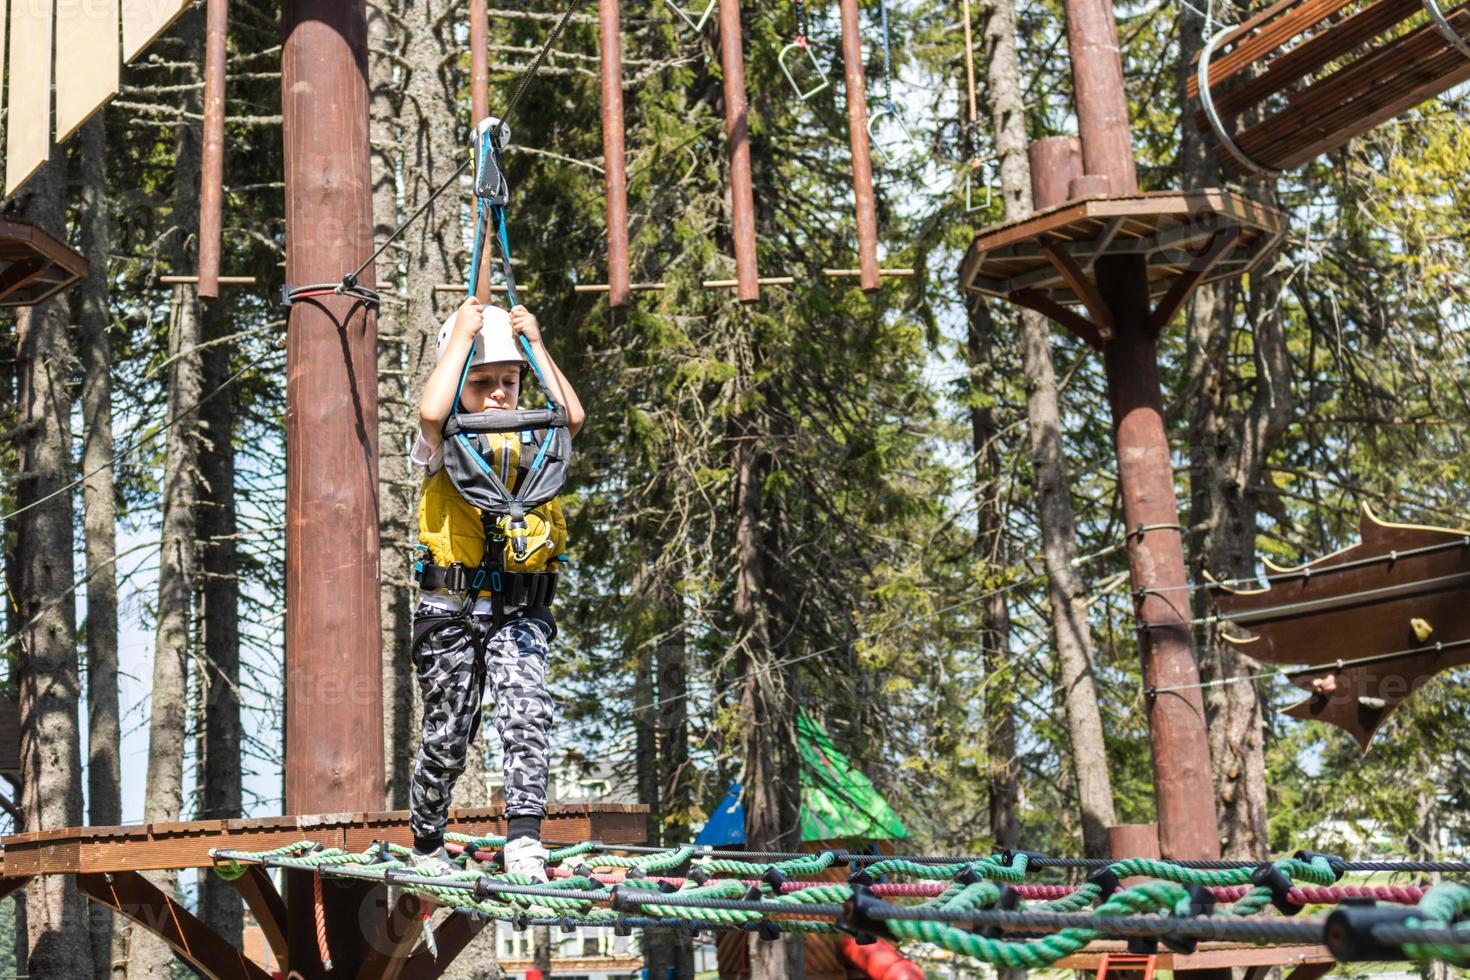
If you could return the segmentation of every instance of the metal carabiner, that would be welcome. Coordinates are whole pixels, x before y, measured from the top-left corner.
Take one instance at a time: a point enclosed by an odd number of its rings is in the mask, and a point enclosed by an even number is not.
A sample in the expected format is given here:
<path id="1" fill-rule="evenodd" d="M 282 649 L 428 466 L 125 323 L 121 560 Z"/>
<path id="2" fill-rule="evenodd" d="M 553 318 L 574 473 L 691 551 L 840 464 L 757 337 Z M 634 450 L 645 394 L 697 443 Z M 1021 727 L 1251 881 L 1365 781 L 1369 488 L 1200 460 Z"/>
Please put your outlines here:
<path id="1" fill-rule="evenodd" d="M 496 117 L 488 116 L 475 127 L 474 139 L 477 161 L 475 195 L 494 204 L 502 206 L 508 202 L 508 183 L 499 164 L 499 155 L 510 142 L 510 128 Z"/>
<path id="2" fill-rule="evenodd" d="M 716 8 L 718 0 L 710 0 L 703 13 L 697 22 L 691 19 L 675 0 L 665 0 L 667 6 L 671 9 L 692 29 L 697 33 L 701 32 Z"/>
<path id="3" fill-rule="evenodd" d="M 811 50 L 805 35 L 799 35 L 795 41 L 782 48 L 778 56 L 778 64 L 795 92 L 799 100 L 804 102 L 830 86 L 830 79 Z M 798 49 L 806 53 L 810 62 L 820 81 L 815 87 L 804 91 L 787 64 L 787 60 L 791 53 Z"/>

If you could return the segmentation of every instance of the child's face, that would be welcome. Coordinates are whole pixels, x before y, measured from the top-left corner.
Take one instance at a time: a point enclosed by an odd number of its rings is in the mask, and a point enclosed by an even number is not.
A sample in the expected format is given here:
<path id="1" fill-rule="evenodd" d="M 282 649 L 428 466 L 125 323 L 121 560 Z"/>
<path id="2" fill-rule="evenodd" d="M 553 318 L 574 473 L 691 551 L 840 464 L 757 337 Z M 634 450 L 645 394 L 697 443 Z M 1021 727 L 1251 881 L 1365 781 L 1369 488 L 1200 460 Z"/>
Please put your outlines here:
<path id="1" fill-rule="evenodd" d="M 464 411 L 474 413 L 497 409 L 512 410 L 517 407 L 521 376 L 521 367 L 516 361 L 481 365 L 471 368 L 462 391 L 461 402 Z"/>

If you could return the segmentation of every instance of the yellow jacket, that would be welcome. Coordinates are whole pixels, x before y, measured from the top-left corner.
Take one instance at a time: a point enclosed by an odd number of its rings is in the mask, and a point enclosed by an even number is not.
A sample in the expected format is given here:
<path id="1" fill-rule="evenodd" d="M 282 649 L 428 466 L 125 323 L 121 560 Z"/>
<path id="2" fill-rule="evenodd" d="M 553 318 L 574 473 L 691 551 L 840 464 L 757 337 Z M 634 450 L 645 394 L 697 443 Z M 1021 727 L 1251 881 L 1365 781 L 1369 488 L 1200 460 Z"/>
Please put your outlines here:
<path id="1" fill-rule="evenodd" d="M 420 541 L 429 551 L 435 563 L 445 566 L 458 562 L 468 568 L 479 567 L 484 551 L 484 532 L 480 511 L 462 498 L 443 467 L 425 477 L 418 509 Z M 566 520 L 558 498 L 530 510 L 525 517 L 528 527 L 528 550 L 524 559 L 517 560 L 508 544 L 504 553 L 505 570 L 516 572 L 542 572 L 551 570 L 556 558 L 566 550 Z M 518 433 L 490 433 L 482 437 L 490 448 L 485 457 L 509 490 L 514 491 L 523 447 Z M 527 445 L 527 449 L 534 453 L 535 446 Z"/>

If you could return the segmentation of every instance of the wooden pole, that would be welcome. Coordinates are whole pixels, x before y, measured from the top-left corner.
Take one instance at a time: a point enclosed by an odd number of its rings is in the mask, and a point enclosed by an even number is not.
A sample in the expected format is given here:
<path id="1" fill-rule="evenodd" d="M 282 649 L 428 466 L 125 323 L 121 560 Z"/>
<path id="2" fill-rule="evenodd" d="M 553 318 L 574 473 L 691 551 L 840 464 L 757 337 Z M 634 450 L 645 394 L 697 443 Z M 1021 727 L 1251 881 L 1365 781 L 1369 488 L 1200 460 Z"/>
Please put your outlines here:
<path id="1" fill-rule="evenodd" d="M 488 14 L 486 0 L 469 0 L 471 64 L 471 131 L 489 115 L 488 71 Z M 491 280 L 490 244 L 487 240 L 478 268 L 474 272 L 475 277 L 474 294 L 481 303 L 489 303 L 492 297 Z"/>
<path id="2" fill-rule="evenodd" d="M 203 132 L 201 152 L 201 176 L 198 255 L 198 296 L 202 299 L 218 299 L 221 246 L 224 120 L 225 114 L 225 70 L 227 51 L 228 0 L 208 0 L 206 7 L 206 38 L 204 63 Z"/>
<path id="3" fill-rule="evenodd" d="M 1082 175 L 1081 145 L 1078 138 L 1070 136 L 1053 136 L 1031 142 L 1027 147 L 1034 208 L 1039 211 L 1064 203 L 1068 198 L 1068 186 L 1073 179 Z"/>
<path id="4" fill-rule="evenodd" d="M 376 313 L 364 303 L 345 295 L 326 295 L 292 305 L 287 328 L 287 446 L 285 675 L 286 679 L 285 810 L 291 814 L 381 810 L 384 772 L 379 577 Z M 292 285 L 338 281 L 372 254 L 373 241 L 364 0 L 285 0 L 282 11 L 282 85 L 287 281 Z M 377 282 L 371 264 L 359 278 L 369 288 Z"/>
<path id="5" fill-rule="evenodd" d="M 851 151 L 861 289 L 871 293 L 880 288 L 877 251 L 876 212 L 872 176 L 872 168 L 867 129 L 868 116 L 865 90 L 862 39 L 857 0 L 840 0 L 841 33 L 848 122 Z"/>
<path id="6" fill-rule="evenodd" d="M 607 225 L 609 305 L 615 309 L 626 308 L 631 302 L 631 294 L 626 189 L 623 106 L 621 81 L 620 0 L 599 0 L 599 26 L 601 65 L 601 97 Z"/>
<path id="7" fill-rule="evenodd" d="M 1099 257 L 1094 268 L 1096 286 L 1114 321 L 1115 334 L 1104 350 L 1132 583 L 1140 626 L 1137 634 L 1146 688 L 1176 688 L 1147 701 L 1161 850 L 1165 857 L 1177 859 L 1217 859 L 1220 852 L 1211 761 L 1192 631 L 1184 556 L 1157 362 L 1157 334 L 1152 327 L 1146 259 L 1136 254 Z M 1072 60 L 1085 174 L 1105 176 L 1112 194 L 1135 194 L 1137 185 L 1112 0 L 1067 0 L 1067 31 Z"/>
<path id="8" fill-rule="evenodd" d="M 759 289 L 748 124 L 748 106 L 746 94 L 740 0 L 719 0 L 719 28 L 724 100 L 726 105 L 726 130 L 730 161 L 732 230 L 738 286 L 738 299 L 745 303 L 759 301 Z"/>

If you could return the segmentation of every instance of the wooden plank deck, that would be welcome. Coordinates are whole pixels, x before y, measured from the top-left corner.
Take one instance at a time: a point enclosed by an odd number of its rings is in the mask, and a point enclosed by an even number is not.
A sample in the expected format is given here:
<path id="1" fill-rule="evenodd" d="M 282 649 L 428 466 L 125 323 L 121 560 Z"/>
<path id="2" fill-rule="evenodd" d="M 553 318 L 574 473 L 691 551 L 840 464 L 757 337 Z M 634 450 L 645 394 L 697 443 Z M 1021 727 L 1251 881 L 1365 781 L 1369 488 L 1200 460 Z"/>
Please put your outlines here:
<path id="1" fill-rule="evenodd" d="M 363 851 L 376 839 L 411 846 L 407 810 L 112 826 L 67 828 L 0 837 L 3 859 L 0 872 L 4 877 L 209 867 L 214 863 L 208 852 L 217 847 L 259 852 L 306 839 L 351 851 Z M 646 806 L 638 804 L 592 803 L 551 806 L 543 827 L 544 840 L 558 842 L 600 840 L 610 843 L 643 843 L 646 838 Z M 500 807 L 451 809 L 448 831 L 491 836 L 502 834 L 507 825 Z"/>
<path id="2" fill-rule="evenodd" d="M 1215 942 L 1202 942 L 1192 954 L 1179 954 L 1160 947 L 1155 964 L 1157 970 L 1164 971 L 1238 967 L 1249 968 L 1267 966 L 1296 967 L 1317 964 L 1335 964 L 1335 960 L 1323 945 L 1261 947 L 1250 944 Z M 1096 972 L 1104 954 L 1127 954 L 1127 943 L 1123 941 L 1096 941 L 1084 950 L 1056 962 L 1051 968 Z"/>

